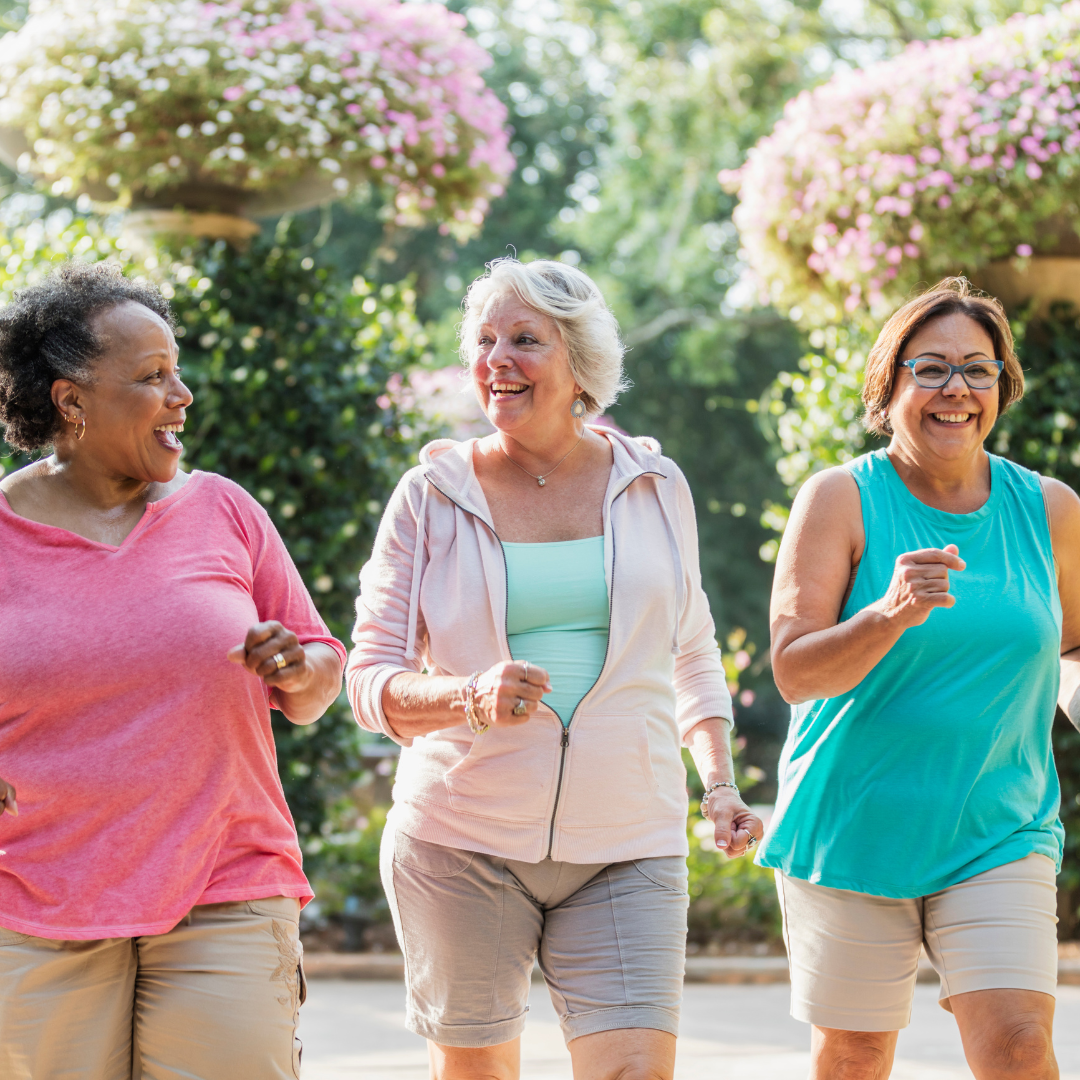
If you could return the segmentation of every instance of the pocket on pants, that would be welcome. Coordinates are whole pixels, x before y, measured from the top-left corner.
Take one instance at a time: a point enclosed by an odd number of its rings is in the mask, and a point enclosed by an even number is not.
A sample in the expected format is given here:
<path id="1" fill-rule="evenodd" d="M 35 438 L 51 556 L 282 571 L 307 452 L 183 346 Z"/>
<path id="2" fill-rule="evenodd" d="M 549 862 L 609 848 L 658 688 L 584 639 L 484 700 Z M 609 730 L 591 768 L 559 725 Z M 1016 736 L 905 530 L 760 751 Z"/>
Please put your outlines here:
<path id="1" fill-rule="evenodd" d="M 656 857 L 634 860 L 634 865 L 641 874 L 659 886 L 682 895 L 688 895 L 688 873 L 686 859 L 680 856 Z"/>
<path id="2" fill-rule="evenodd" d="M 18 945 L 30 939 L 31 935 L 14 931 L 0 926 L 0 947 Z"/>
<path id="3" fill-rule="evenodd" d="M 300 903 L 298 899 L 289 897 L 275 896 L 245 901 L 248 910 L 252 913 L 261 916 L 279 919 L 286 919 L 295 923 L 299 922 Z"/>
<path id="4" fill-rule="evenodd" d="M 432 843 L 414 838 L 400 831 L 396 831 L 394 839 L 394 862 L 404 868 L 416 871 L 429 877 L 440 878 L 449 878 L 461 874 L 471 865 L 474 856 L 473 852 Z"/>

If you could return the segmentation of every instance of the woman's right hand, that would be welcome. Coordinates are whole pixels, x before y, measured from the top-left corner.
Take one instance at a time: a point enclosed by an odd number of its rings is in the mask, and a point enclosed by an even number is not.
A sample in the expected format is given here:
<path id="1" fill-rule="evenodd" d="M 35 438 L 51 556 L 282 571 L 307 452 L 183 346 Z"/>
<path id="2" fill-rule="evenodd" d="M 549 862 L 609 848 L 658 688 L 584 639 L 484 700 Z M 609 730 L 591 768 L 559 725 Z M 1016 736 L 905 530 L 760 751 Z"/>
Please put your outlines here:
<path id="1" fill-rule="evenodd" d="M 957 545 L 950 544 L 941 549 L 931 548 L 904 553 L 897 557 L 892 578 L 884 597 L 869 607 L 906 628 L 923 624 L 934 609 L 939 607 L 950 608 L 956 603 L 955 597 L 949 592 L 949 571 L 963 571 L 967 564 L 959 557 Z"/>
<path id="2" fill-rule="evenodd" d="M 545 692 L 551 692 L 548 672 L 543 668 L 520 661 L 498 663 L 481 674 L 476 685 L 476 703 L 482 722 L 492 726 L 521 724 L 527 722 L 535 712 Z M 522 715 L 515 715 L 513 711 L 521 701 L 525 710 Z"/>
<path id="3" fill-rule="evenodd" d="M 0 780 L 0 803 L 3 807 L 3 811 L 14 816 L 18 817 L 18 809 L 16 801 L 16 791 L 13 785 L 1 779 Z"/>

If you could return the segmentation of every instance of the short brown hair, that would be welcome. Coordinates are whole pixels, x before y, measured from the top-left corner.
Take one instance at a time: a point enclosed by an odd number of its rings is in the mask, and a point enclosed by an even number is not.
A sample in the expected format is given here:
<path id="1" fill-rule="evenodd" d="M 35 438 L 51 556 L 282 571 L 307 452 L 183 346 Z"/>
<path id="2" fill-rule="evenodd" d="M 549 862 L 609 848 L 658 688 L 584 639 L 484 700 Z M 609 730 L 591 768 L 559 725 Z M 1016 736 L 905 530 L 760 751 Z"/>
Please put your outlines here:
<path id="1" fill-rule="evenodd" d="M 985 330 L 993 342 L 995 358 L 1005 362 L 999 382 L 999 412 L 1003 412 L 1024 395 L 1023 371 L 1014 349 L 1014 341 L 1004 308 L 998 300 L 975 289 L 965 277 L 951 277 L 942 280 L 932 288 L 902 306 L 885 324 L 867 357 L 862 395 L 865 406 L 864 425 L 869 432 L 881 435 L 892 435 L 892 430 L 887 418 L 887 409 L 893 393 L 898 361 L 911 338 L 930 321 L 953 314 L 965 314 Z"/>

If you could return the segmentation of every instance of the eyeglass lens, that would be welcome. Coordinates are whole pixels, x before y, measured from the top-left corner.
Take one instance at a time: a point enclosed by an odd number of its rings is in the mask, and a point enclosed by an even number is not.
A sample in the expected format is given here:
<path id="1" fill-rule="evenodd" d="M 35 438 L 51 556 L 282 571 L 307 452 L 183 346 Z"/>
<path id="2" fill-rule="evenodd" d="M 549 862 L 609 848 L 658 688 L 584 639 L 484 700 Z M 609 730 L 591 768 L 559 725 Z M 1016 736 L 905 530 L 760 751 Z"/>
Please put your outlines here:
<path id="1" fill-rule="evenodd" d="M 934 358 L 924 358 L 915 360 L 911 367 L 917 382 L 924 387 L 931 388 L 943 386 L 949 381 L 954 370 L 952 366 Z M 960 369 L 965 380 L 970 387 L 977 389 L 991 388 L 998 380 L 1000 373 L 999 367 L 994 363 L 979 361 L 974 361 L 965 365 Z"/>

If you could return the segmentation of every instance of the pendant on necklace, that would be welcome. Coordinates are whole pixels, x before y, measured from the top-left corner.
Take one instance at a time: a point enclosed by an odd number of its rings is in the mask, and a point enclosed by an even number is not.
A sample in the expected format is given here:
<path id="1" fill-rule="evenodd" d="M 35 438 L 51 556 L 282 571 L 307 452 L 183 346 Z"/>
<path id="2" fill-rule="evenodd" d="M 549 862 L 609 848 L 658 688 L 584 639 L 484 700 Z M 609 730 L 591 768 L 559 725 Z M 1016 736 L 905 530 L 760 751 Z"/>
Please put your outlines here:
<path id="1" fill-rule="evenodd" d="M 547 481 L 542 477 L 537 477 L 538 486 L 543 487 Z"/>

